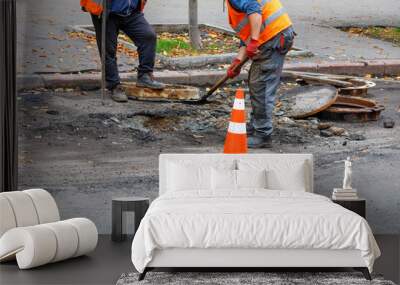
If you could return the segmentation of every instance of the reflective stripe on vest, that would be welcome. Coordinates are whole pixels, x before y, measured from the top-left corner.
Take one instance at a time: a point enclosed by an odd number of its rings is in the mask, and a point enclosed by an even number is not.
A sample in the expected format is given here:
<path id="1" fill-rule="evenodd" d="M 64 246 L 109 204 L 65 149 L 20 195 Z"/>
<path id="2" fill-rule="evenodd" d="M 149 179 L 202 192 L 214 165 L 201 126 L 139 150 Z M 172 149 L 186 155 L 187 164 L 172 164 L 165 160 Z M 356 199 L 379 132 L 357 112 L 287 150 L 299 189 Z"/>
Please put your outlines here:
<path id="1" fill-rule="evenodd" d="M 259 43 L 262 44 L 272 38 L 277 34 L 292 25 L 291 21 L 285 10 L 279 0 L 257 0 L 260 4 L 262 13 L 262 19 L 261 30 L 260 34 Z M 227 0 L 228 5 L 229 19 L 232 27 L 238 35 L 244 42 L 248 41 L 251 35 L 251 30 L 248 16 L 245 13 L 235 10 Z"/>
<path id="2" fill-rule="evenodd" d="M 263 31 L 267 26 L 278 18 L 282 15 L 286 13 L 285 9 L 284 8 L 280 8 L 280 9 L 271 15 L 262 23 L 261 27 L 261 31 Z"/>
<path id="3" fill-rule="evenodd" d="M 249 25 L 249 21 L 248 17 L 244 17 L 240 23 L 235 27 L 233 28 L 238 34 L 248 23 Z M 262 3 L 261 1 L 260 5 L 262 8 L 268 3 L 272 1 L 270 0 L 262 0 Z"/>
<path id="4" fill-rule="evenodd" d="M 83 9 L 84 7 L 84 10 L 94 15 L 96 15 L 98 16 L 102 14 L 103 10 L 103 0 L 80 0 L 80 4 Z"/>

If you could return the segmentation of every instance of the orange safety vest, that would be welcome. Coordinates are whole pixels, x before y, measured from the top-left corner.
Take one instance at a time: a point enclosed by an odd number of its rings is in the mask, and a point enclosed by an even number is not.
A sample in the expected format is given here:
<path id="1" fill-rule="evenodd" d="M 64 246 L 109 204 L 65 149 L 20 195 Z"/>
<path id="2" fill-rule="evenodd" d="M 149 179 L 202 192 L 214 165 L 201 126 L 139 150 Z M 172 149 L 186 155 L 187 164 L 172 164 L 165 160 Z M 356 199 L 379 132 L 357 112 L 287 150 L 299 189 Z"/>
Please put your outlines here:
<path id="1" fill-rule="evenodd" d="M 292 25 L 292 23 L 288 15 L 279 0 L 256 0 L 261 4 L 262 18 L 262 22 L 259 40 L 260 45 L 266 42 L 272 38 L 279 33 Z M 228 4 L 229 22 L 231 26 L 235 31 L 241 40 L 245 42 L 249 42 L 251 35 L 251 29 L 248 17 L 249 16 L 245 13 L 237 10 L 232 6 L 228 0 L 227 2 Z"/>
<path id="2" fill-rule="evenodd" d="M 83 9 L 85 11 L 90 13 L 94 15 L 100 16 L 102 14 L 103 10 L 103 5 L 102 7 L 103 0 L 80 0 L 80 5 Z M 147 0 L 140 0 L 139 2 L 140 7 L 140 11 L 143 11 L 146 4 Z"/>
<path id="3" fill-rule="evenodd" d="M 94 15 L 100 16 L 102 14 L 103 10 L 103 4 L 102 6 L 103 0 L 80 0 L 80 4 L 84 11 L 88 12 Z"/>

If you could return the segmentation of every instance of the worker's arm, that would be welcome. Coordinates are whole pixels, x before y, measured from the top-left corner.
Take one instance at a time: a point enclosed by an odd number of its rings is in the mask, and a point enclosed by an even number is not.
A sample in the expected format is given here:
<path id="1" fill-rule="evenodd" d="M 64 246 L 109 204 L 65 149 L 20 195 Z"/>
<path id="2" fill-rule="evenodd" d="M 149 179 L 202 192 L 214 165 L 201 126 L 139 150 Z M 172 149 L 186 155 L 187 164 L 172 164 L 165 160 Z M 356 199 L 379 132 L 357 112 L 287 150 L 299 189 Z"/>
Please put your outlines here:
<path id="1" fill-rule="evenodd" d="M 251 39 L 258 41 L 260 33 L 262 19 L 261 14 L 261 6 L 257 0 L 228 0 L 233 7 L 237 10 L 246 13 L 249 18 L 251 29 Z M 238 53 L 236 57 L 231 64 L 227 71 L 228 77 L 233 78 L 240 74 L 240 68 L 236 68 L 239 64 L 249 56 L 246 44 L 242 40 L 240 46 Z M 258 44 L 252 47 L 254 48 L 253 54 L 257 53 Z M 248 44 L 247 45 L 251 44 L 251 40 Z"/>
<path id="2" fill-rule="evenodd" d="M 257 0 L 229 0 L 231 5 L 237 10 L 247 14 L 250 23 L 251 29 L 251 38 L 257 40 L 258 40 L 260 32 L 262 22 L 261 9 L 262 8 L 260 4 Z"/>
<path id="3" fill-rule="evenodd" d="M 251 28 L 251 39 L 256 40 L 258 41 L 261 30 L 262 21 L 262 17 L 261 15 L 257 13 L 254 13 L 248 16 Z"/>
<path id="4" fill-rule="evenodd" d="M 258 50 L 259 44 L 259 40 L 261 25 L 262 19 L 261 15 L 257 13 L 254 13 L 248 16 L 251 28 L 251 31 L 250 38 L 247 44 L 246 49 L 246 54 L 249 58 L 253 59 L 256 55 L 258 55 L 260 51 Z"/>
<path id="5" fill-rule="evenodd" d="M 247 54 L 248 57 L 252 58 L 258 54 L 258 40 L 260 35 L 262 22 L 261 9 L 262 8 L 260 4 L 257 0 L 229 0 L 231 5 L 237 10 L 247 14 L 251 30 L 249 41 L 245 43 L 241 42 L 241 50 L 239 53 L 241 57 Z M 246 49 L 242 52 L 243 45 L 247 45 Z"/>

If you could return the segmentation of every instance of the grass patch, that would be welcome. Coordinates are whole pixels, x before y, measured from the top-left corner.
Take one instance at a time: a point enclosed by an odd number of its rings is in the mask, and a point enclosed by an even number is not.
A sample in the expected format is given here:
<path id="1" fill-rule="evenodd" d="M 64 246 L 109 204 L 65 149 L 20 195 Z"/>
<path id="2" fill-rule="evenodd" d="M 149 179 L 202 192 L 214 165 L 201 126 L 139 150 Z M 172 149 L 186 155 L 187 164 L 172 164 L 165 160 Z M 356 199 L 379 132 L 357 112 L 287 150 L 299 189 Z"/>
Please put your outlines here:
<path id="1" fill-rule="evenodd" d="M 200 32 L 202 47 L 197 50 L 192 48 L 190 44 L 189 34 L 186 32 L 164 32 L 158 33 L 156 51 L 159 54 L 170 57 L 194 56 L 201 55 L 211 55 L 237 52 L 240 41 L 235 35 L 231 35 L 208 27 L 201 27 Z M 96 44 L 96 39 L 94 35 L 83 32 L 69 32 L 68 34 L 70 38 L 86 40 L 92 49 Z M 131 48 L 126 46 L 119 42 L 117 47 L 118 51 L 135 58 L 138 57 L 137 51 Z M 119 36 L 119 39 L 132 43 L 131 39 L 123 33 L 121 32 Z"/>
<path id="2" fill-rule="evenodd" d="M 186 42 L 182 40 L 178 39 L 163 39 L 161 38 L 157 40 L 157 45 L 156 49 L 157 53 L 168 54 L 174 50 L 175 49 L 191 50 L 191 46 Z"/>
<path id="3" fill-rule="evenodd" d="M 200 32 L 202 48 L 196 50 L 191 47 L 188 32 L 162 32 L 157 35 L 157 41 L 156 52 L 162 55 L 171 57 L 188 56 L 229 53 L 236 52 L 239 47 L 239 40 L 236 36 L 217 31 L 207 27 L 201 27 Z M 129 42 L 132 41 L 125 35 L 120 33 L 120 38 Z"/>
<path id="4" fill-rule="evenodd" d="M 351 34 L 359 36 L 360 35 L 374 38 L 379 39 L 390 42 L 396 45 L 400 46 L 400 27 L 368 27 L 362 28 L 356 27 L 353 27 L 349 28 L 345 28 L 341 29 Z"/>

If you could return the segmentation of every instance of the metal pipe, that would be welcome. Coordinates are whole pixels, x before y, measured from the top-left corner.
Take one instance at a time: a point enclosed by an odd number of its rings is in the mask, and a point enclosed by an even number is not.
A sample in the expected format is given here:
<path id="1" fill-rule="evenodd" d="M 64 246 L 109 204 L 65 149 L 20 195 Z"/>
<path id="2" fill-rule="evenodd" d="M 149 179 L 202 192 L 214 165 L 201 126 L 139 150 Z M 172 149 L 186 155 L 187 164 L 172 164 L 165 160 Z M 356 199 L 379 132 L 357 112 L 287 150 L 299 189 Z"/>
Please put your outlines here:
<path id="1" fill-rule="evenodd" d="M 102 75 L 101 84 L 101 94 L 103 105 L 104 103 L 105 96 L 106 90 L 106 39 L 107 9 L 107 0 L 103 0 L 103 8 L 102 19 L 101 40 L 101 66 L 102 64 L 101 71 Z"/>

